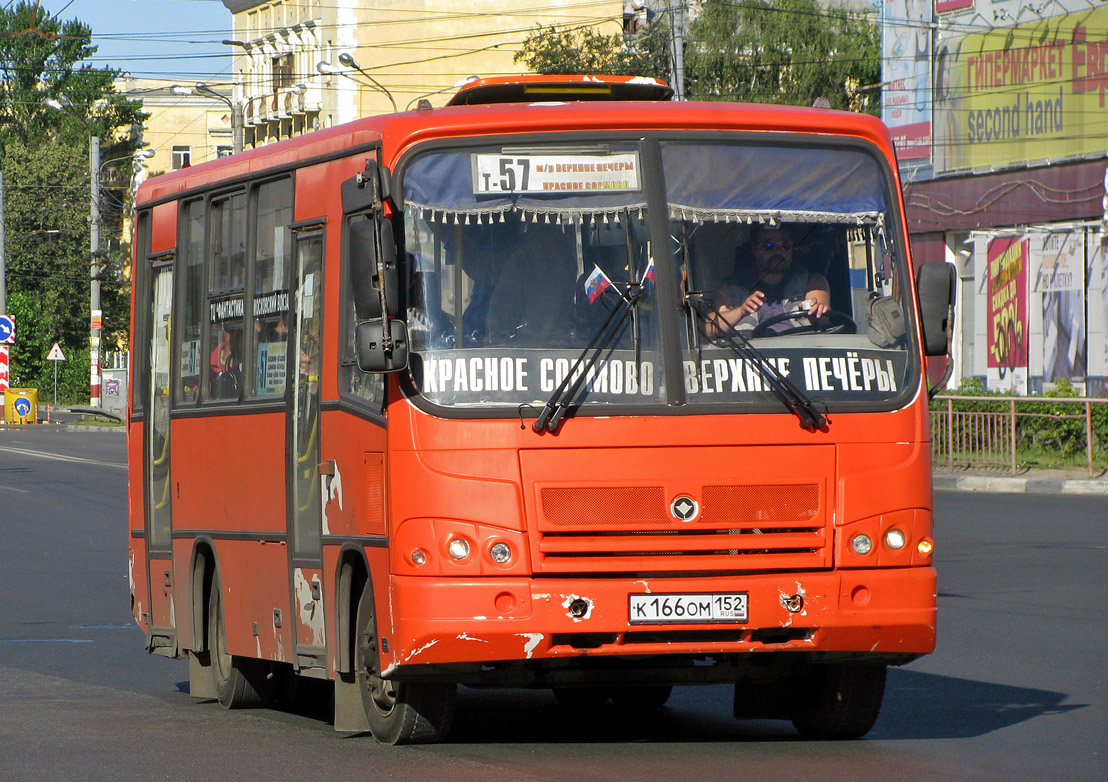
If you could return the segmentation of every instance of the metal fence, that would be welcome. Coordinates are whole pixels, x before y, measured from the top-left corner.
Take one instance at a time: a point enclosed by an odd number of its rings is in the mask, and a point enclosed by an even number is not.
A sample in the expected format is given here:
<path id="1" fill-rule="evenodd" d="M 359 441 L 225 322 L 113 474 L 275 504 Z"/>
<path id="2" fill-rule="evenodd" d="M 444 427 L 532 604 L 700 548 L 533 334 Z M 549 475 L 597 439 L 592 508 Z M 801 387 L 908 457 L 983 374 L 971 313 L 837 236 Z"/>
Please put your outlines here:
<path id="1" fill-rule="evenodd" d="M 1030 438 L 1029 430 L 1041 430 L 1044 422 L 1072 422 L 1068 427 L 1069 434 L 1078 434 L 1090 478 L 1094 475 L 1095 457 L 1101 456 L 1108 443 L 1098 443 L 1094 431 L 1094 405 L 1108 405 L 1108 399 L 1098 398 L 963 396 L 938 396 L 933 402 L 930 417 L 933 462 L 936 467 L 980 467 L 1006 469 L 1014 473 L 1018 471 L 1020 452 Z M 1043 407 L 1043 403 L 1062 409 L 1072 409 L 1073 413 L 1028 411 L 1019 407 Z M 958 405 L 965 402 L 979 402 L 992 409 L 955 409 L 956 405 L 966 408 L 974 405 Z M 1108 409 L 1100 408 L 1098 416 Z"/>

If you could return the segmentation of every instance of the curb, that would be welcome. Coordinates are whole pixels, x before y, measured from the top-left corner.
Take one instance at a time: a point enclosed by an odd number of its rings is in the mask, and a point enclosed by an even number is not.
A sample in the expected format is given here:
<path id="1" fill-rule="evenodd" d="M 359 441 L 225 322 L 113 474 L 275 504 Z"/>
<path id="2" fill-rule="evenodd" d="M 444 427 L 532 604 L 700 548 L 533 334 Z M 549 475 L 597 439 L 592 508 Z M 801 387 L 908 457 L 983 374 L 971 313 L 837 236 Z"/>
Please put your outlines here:
<path id="1" fill-rule="evenodd" d="M 1091 479 L 1057 479 L 981 476 L 961 476 L 936 474 L 932 477 L 934 489 L 986 492 L 993 493 L 1085 494 L 1090 495 L 1108 495 L 1108 481 Z"/>

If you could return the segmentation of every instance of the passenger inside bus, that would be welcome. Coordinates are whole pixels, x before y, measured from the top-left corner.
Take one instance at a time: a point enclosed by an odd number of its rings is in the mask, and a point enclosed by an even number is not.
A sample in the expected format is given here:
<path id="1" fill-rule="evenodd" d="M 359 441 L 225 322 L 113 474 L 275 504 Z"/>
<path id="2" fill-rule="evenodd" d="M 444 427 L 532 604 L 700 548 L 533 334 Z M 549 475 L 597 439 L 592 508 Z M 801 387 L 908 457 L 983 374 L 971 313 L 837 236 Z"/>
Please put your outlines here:
<path id="1" fill-rule="evenodd" d="M 830 286 L 825 276 L 794 260 L 793 232 L 788 226 L 764 224 L 753 229 L 750 241 L 737 248 L 735 268 L 724 278 L 716 298 L 716 309 L 711 319 L 704 324 L 706 333 L 713 337 L 733 329 L 748 333 L 771 318 L 792 311 L 802 312 L 812 318 L 822 318 L 830 309 Z M 792 328 L 787 320 L 780 324 L 780 330 Z"/>
<path id="2" fill-rule="evenodd" d="M 224 324 L 221 328 L 221 340 L 213 349 L 210 356 L 210 376 L 211 399 L 225 399 L 238 397 L 239 379 L 241 368 L 238 357 L 241 344 L 241 332 L 237 329 L 233 329 Z"/>

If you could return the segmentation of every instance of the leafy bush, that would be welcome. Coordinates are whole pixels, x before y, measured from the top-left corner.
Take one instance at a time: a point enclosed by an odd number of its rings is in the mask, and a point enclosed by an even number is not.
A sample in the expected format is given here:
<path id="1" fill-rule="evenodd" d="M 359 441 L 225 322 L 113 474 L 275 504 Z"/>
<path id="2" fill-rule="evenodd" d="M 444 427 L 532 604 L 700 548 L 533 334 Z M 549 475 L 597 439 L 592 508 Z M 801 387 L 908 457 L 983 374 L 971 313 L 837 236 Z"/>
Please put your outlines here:
<path id="1" fill-rule="evenodd" d="M 1017 461 L 1023 464 L 1038 463 L 1054 466 L 1072 457 L 1081 457 L 1086 449 L 1085 407 L 1083 403 L 1064 401 L 1081 397 L 1068 380 L 1060 379 L 1053 389 L 1039 396 L 1019 398 L 1015 404 L 1016 417 L 1015 426 Z M 954 412 L 1010 414 L 1012 399 L 999 392 L 987 391 L 978 378 L 967 378 L 958 387 L 931 401 L 930 410 L 944 414 L 949 403 Z M 1094 460 L 1099 456 L 1103 459 L 1108 450 L 1108 404 L 1092 404 L 1091 408 Z M 934 445 L 940 454 L 947 446 L 938 436 Z M 968 400 L 958 397 L 999 397 L 995 402 L 989 399 Z M 965 441 L 977 442 L 972 433 Z M 986 426 L 970 421 L 967 426 Z"/>
<path id="2" fill-rule="evenodd" d="M 1079 397 L 1068 379 L 1059 379 L 1055 388 L 1045 393 L 1041 398 L 1017 401 L 1017 448 L 1041 448 L 1045 450 L 1057 450 L 1063 457 L 1084 451 L 1086 447 L 1086 436 L 1083 404 L 1067 403 L 1052 400 Z"/>

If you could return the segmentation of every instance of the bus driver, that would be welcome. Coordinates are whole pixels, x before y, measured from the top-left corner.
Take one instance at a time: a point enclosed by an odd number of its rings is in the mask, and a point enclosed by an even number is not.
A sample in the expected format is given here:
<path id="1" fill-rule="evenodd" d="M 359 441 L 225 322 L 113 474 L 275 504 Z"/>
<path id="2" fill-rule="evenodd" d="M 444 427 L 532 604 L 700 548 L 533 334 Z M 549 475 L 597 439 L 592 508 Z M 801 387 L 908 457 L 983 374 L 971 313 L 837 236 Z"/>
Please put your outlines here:
<path id="1" fill-rule="evenodd" d="M 708 336 L 713 337 L 735 328 L 745 331 L 751 330 L 761 322 L 786 311 L 797 309 L 800 304 L 807 304 L 806 311 L 811 318 L 823 317 L 830 309 L 829 284 L 824 275 L 793 264 L 793 243 L 788 230 L 783 226 L 759 225 L 754 228 L 750 245 L 752 262 L 739 262 L 733 272 L 725 278 L 717 300 L 719 306 L 704 326 Z"/>

